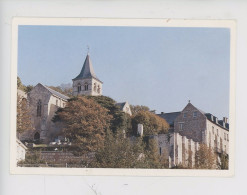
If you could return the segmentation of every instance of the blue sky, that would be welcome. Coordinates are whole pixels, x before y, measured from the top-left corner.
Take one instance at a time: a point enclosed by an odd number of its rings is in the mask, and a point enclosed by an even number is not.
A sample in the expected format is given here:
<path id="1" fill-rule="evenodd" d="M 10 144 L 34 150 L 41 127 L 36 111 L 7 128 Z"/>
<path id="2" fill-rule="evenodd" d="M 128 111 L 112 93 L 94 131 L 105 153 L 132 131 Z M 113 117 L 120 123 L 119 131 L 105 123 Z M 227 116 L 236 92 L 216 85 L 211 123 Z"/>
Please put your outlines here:
<path id="1" fill-rule="evenodd" d="M 90 48 L 90 55 L 96 75 L 103 83 L 103 95 L 109 96 L 118 101 L 127 101 L 131 104 L 138 105 L 145 105 L 159 112 L 170 112 L 181 111 L 186 105 L 189 99 L 193 105 L 206 112 L 210 112 L 220 118 L 229 115 L 229 107 L 230 33 L 229 29 L 223 28 L 182 28 L 160 27 L 105 27 L 59 26 L 19 26 L 18 53 L 18 75 L 25 85 L 35 85 L 39 82 L 43 84 L 56 86 L 65 83 L 72 83 L 72 79 L 78 75 L 81 69 L 87 53 L 87 44 Z"/>

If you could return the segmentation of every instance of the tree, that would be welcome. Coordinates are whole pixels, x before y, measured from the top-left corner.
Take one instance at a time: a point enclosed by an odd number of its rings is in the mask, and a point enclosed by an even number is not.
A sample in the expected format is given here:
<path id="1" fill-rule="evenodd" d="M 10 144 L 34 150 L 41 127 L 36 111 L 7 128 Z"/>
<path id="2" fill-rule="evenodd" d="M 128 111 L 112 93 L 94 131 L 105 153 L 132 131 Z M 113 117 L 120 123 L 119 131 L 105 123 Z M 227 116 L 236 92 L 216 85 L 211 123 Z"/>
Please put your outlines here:
<path id="1" fill-rule="evenodd" d="M 120 132 L 115 133 L 115 134 L 110 131 L 108 131 L 105 140 L 104 147 L 97 152 L 96 152 L 95 156 L 95 160 L 90 164 L 90 167 L 103 168 L 147 168 L 147 165 L 146 160 L 144 156 L 144 146 L 141 137 L 131 140 L 129 138 L 125 138 L 123 134 Z"/>
<path id="2" fill-rule="evenodd" d="M 200 169 L 216 169 L 216 155 L 211 147 L 209 147 L 205 144 L 201 143 L 203 144 L 200 144 L 199 149 L 195 154 L 195 168 Z"/>
<path id="3" fill-rule="evenodd" d="M 102 148 L 104 144 L 105 133 L 109 129 L 111 117 L 106 109 L 101 106 L 94 101 L 84 97 L 72 98 L 67 104 L 66 107 L 57 111 L 57 115 L 53 121 L 62 121 L 65 126 L 63 130 L 65 136 L 70 139 L 72 143 L 76 146 L 76 149 L 79 154 L 87 154 L 91 152 L 95 152 Z"/>
<path id="4" fill-rule="evenodd" d="M 130 115 L 127 114 L 120 110 L 120 109 L 116 104 L 116 103 L 112 98 L 105 96 L 85 96 L 86 98 L 94 100 L 96 102 L 108 110 L 108 114 L 112 116 L 112 118 L 110 124 L 110 129 L 115 133 L 119 131 L 122 132 L 124 129 L 127 133 L 131 127 L 131 120 Z"/>
<path id="5" fill-rule="evenodd" d="M 165 168 L 169 168 L 169 161 L 167 157 L 167 152 L 163 147 L 163 149 L 160 154 L 158 144 L 158 140 L 154 137 L 149 137 L 148 139 L 148 143 L 145 154 L 146 159 L 147 163 L 147 168 L 160 168 L 158 169 Z"/>
<path id="6" fill-rule="evenodd" d="M 21 80 L 17 75 L 17 89 L 24 91 L 26 90 L 25 84 L 24 86 L 21 81 Z"/>
<path id="7" fill-rule="evenodd" d="M 144 129 L 144 136 L 155 135 L 159 134 L 160 133 L 167 133 L 169 129 L 169 125 L 166 121 L 166 120 L 148 111 L 141 111 L 132 117 L 132 130 L 131 134 L 133 135 L 137 135 L 137 125 L 139 124 L 143 124 Z"/>
<path id="8" fill-rule="evenodd" d="M 229 169 L 229 156 L 225 153 L 221 153 L 220 158 L 219 168 L 223 170 L 225 170 Z"/>
<path id="9" fill-rule="evenodd" d="M 31 130 L 33 129 L 31 119 L 31 113 L 27 103 L 27 100 L 25 98 L 21 98 L 18 94 L 17 96 L 17 132 L 19 133 L 23 133 L 24 131 Z"/>
<path id="10" fill-rule="evenodd" d="M 28 93 L 33 89 L 33 85 L 27 85 L 25 91 L 27 93 Z"/>
<path id="11" fill-rule="evenodd" d="M 130 105 L 130 108 L 133 115 L 136 115 L 138 112 L 143 111 L 150 111 L 150 110 L 147 106 L 139 105 Z"/>

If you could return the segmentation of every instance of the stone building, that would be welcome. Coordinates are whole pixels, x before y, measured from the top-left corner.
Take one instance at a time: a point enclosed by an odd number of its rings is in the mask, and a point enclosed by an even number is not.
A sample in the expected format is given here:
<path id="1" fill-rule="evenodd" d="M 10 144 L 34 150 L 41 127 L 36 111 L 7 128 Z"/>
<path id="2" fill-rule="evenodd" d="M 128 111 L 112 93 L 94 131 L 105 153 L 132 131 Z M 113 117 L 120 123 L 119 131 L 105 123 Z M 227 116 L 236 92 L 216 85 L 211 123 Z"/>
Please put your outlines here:
<path id="1" fill-rule="evenodd" d="M 227 118 L 225 117 L 221 120 L 209 113 L 204 112 L 194 106 L 189 102 L 186 106 L 181 112 L 165 113 L 157 114 L 166 120 L 170 125 L 169 133 L 156 136 L 157 141 L 158 139 L 160 154 L 164 150 L 167 154 L 167 158 L 169 158 L 171 168 L 172 167 L 181 164 L 187 166 L 190 162 L 193 167 L 195 160 L 195 153 L 198 149 L 200 143 L 205 143 L 207 146 L 212 148 L 218 154 L 224 153 L 227 154 L 229 153 L 229 124 Z"/>
<path id="2" fill-rule="evenodd" d="M 102 88 L 103 82 L 99 80 L 94 72 L 94 71 L 91 60 L 89 55 L 88 53 L 85 60 L 81 71 L 79 75 L 73 79 L 72 78 L 73 84 L 73 94 L 74 96 L 81 95 L 90 95 L 95 96 L 102 95 Z"/>
<path id="3" fill-rule="evenodd" d="M 132 114 L 130 106 L 128 102 L 123 102 L 119 103 L 116 103 L 116 105 L 120 107 L 120 110 L 130 115 L 131 117 Z"/>
<path id="4" fill-rule="evenodd" d="M 31 119 L 33 124 L 34 130 L 29 131 L 25 131 L 21 136 L 21 140 L 32 140 L 39 141 L 47 143 L 53 140 L 61 134 L 62 126 L 58 122 L 54 123 L 52 120 L 58 108 L 64 108 L 66 104 L 69 97 L 66 96 L 50 88 L 39 83 L 30 91 L 27 95 L 28 102 L 32 117 Z"/>

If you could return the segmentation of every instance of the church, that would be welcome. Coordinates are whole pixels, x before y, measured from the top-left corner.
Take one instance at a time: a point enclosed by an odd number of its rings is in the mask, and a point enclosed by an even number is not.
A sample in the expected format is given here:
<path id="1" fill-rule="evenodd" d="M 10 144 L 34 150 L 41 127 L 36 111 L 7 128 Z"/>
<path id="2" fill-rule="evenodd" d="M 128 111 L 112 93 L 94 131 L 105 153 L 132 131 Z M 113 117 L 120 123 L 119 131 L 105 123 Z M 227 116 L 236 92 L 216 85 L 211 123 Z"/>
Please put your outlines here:
<path id="1" fill-rule="evenodd" d="M 40 83 L 38 83 L 26 96 L 31 112 L 31 119 L 34 129 L 35 130 L 28 130 L 20 135 L 20 140 L 30 140 L 39 141 L 43 143 L 48 143 L 52 142 L 57 139 L 61 138 L 62 130 L 62 124 L 58 122 L 54 123 L 52 120 L 58 108 L 64 108 L 69 98 L 69 97 L 54 90 Z M 93 66 L 89 54 L 87 54 L 81 70 L 79 74 L 73 80 L 73 96 L 83 95 L 98 96 L 102 95 L 103 82 L 97 77 L 94 71 Z M 131 115 L 130 105 L 126 102 L 121 103 L 117 103 L 121 110 Z M 23 97 L 22 91 L 18 91 L 18 95 L 22 95 Z"/>
<path id="2" fill-rule="evenodd" d="M 158 149 L 161 156 L 165 153 L 165 155 L 169 162 L 169 167 L 173 167 L 181 165 L 193 167 L 195 164 L 195 154 L 199 147 L 199 143 L 204 143 L 218 154 L 229 154 L 229 126 L 228 119 L 225 117 L 221 120 L 209 113 L 206 113 L 196 107 L 189 101 L 183 110 L 179 112 L 166 113 L 156 114 L 160 117 L 167 121 L 170 127 L 169 133 L 150 136 L 151 139 L 155 139 L 159 148 Z M 39 83 L 26 95 L 19 91 L 18 94 L 27 99 L 31 112 L 32 118 L 31 118 L 34 129 L 25 132 L 20 135 L 20 141 L 31 140 L 47 144 L 58 140 L 63 139 L 62 132 L 63 125 L 59 122 L 54 123 L 52 120 L 56 112 L 60 108 L 64 108 L 69 99 L 69 97 L 58 92 L 40 83 Z M 73 90 L 72 92 L 73 96 L 84 95 L 97 96 L 101 96 L 103 91 L 103 83 L 95 74 L 89 54 L 87 54 L 80 73 L 76 77 L 72 79 L 73 83 Z M 129 103 L 127 102 L 115 103 L 124 112 L 130 115 L 132 115 Z M 142 123 L 137 126 L 143 128 Z"/>

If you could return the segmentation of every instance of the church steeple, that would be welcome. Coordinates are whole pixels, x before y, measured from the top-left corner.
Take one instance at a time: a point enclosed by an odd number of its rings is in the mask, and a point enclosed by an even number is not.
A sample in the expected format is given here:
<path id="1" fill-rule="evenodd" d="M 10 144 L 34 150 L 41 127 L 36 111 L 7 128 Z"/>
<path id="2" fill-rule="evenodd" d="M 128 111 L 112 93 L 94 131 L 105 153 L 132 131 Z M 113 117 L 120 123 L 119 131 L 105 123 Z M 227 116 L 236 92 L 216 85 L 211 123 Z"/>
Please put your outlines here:
<path id="1" fill-rule="evenodd" d="M 102 84 L 103 84 L 97 77 L 94 71 L 91 60 L 89 54 L 87 54 L 87 55 L 82 68 L 81 71 L 78 76 L 73 79 L 72 78 L 73 84 L 73 95 L 92 95 L 96 96 L 98 95 L 102 95 Z"/>

